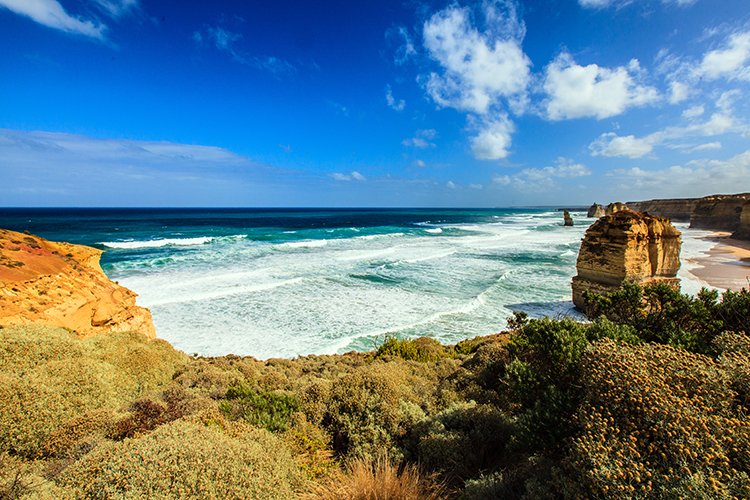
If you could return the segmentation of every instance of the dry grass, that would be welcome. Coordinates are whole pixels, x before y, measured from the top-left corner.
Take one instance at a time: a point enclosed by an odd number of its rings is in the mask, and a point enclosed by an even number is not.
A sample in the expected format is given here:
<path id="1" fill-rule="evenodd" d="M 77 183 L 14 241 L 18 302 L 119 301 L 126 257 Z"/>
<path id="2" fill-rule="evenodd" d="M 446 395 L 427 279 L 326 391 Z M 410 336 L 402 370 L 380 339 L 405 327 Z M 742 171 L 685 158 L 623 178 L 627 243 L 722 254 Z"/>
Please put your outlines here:
<path id="1" fill-rule="evenodd" d="M 351 461 L 346 473 L 335 476 L 329 483 L 319 487 L 310 497 L 326 500 L 348 499 L 353 500 L 403 500 L 434 499 L 445 498 L 446 494 L 444 488 L 431 477 L 423 476 L 417 467 L 412 465 L 396 466 L 388 459 L 387 455 L 381 453 L 375 460 L 371 461 L 365 458 L 359 458 Z"/>

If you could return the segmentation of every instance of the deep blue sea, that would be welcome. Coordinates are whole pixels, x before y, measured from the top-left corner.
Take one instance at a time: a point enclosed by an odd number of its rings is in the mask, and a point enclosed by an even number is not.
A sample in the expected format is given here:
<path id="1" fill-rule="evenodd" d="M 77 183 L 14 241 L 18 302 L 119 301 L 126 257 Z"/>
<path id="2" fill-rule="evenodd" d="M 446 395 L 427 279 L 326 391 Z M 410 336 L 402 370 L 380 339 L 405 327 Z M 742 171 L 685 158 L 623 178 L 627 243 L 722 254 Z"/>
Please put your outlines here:
<path id="1" fill-rule="evenodd" d="M 206 355 L 240 354 L 264 358 L 373 349 L 389 334 L 404 338 L 427 335 L 450 344 L 465 338 L 501 331 L 513 310 L 523 310 L 535 316 L 574 314 L 570 300 L 570 285 L 581 237 L 592 220 L 574 211 L 575 227 L 563 227 L 561 212 L 541 208 L 476 210 L 409 209 L 0 209 L 0 227 L 37 234 L 49 239 L 93 246 L 103 250 L 102 267 L 109 277 L 139 294 L 138 303 L 151 309 L 159 336 L 185 352 Z M 682 249 L 697 255 L 711 246 L 699 243 L 700 231 Z"/>

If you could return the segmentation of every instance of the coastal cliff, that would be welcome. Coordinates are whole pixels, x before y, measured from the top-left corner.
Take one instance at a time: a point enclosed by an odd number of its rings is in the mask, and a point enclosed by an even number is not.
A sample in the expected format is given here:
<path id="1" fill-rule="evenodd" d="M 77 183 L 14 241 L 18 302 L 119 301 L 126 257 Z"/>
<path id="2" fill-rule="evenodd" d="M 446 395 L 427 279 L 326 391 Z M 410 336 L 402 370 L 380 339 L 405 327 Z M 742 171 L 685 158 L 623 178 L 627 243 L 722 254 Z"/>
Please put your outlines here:
<path id="1" fill-rule="evenodd" d="M 746 240 L 750 240 L 750 201 L 748 201 L 742 206 L 742 211 L 740 215 L 740 221 L 739 226 L 733 235 L 733 238 Z"/>
<path id="2" fill-rule="evenodd" d="M 660 281 L 679 287 L 679 280 L 675 277 L 680 265 L 679 255 L 681 246 L 680 232 L 666 219 L 626 209 L 601 218 L 586 231 L 580 250 L 577 262 L 578 275 L 572 279 L 573 301 L 579 309 L 585 309 L 584 290 L 601 293 L 616 289 L 625 281 L 644 283 Z"/>
<path id="3" fill-rule="evenodd" d="M 630 202 L 626 203 L 627 207 L 635 211 L 644 212 L 660 217 L 668 218 L 673 221 L 682 222 L 688 222 L 699 200 L 696 198 L 686 198 L 684 199 L 657 199 L 644 201 Z"/>
<path id="4" fill-rule="evenodd" d="M 135 305 L 136 294 L 108 279 L 98 264 L 102 251 L 90 247 L 49 241 L 39 237 L 0 229 L 0 326 L 39 324 L 62 327 L 75 331 L 78 336 L 85 337 L 101 333 L 136 331 L 150 338 L 155 338 L 155 330 L 149 310 Z"/>
<path id="5" fill-rule="evenodd" d="M 709 229 L 716 229 L 720 230 L 733 231 L 738 229 L 740 225 L 740 216 L 744 204 L 750 200 L 750 193 L 726 195 L 717 195 L 707 196 L 698 200 L 691 216 L 690 223 L 690 228 Z"/>

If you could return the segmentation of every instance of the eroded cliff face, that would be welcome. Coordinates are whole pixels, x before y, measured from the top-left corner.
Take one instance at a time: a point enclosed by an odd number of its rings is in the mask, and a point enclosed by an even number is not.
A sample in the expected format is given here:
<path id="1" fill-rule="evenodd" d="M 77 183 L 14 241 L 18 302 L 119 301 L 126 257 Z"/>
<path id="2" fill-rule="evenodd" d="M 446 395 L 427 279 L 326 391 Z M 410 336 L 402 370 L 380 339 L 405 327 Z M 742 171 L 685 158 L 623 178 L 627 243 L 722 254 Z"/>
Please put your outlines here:
<path id="1" fill-rule="evenodd" d="M 750 240 L 750 200 L 742 206 L 742 210 L 740 215 L 740 219 L 739 226 L 735 232 L 732 236 L 737 239 Z"/>
<path id="2" fill-rule="evenodd" d="M 729 231 L 734 231 L 738 229 L 740 225 L 740 217 L 745 203 L 750 200 L 750 193 L 743 193 L 745 194 L 707 196 L 698 200 L 690 220 L 690 228 L 726 230 Z"/>
<path id="3" fill-rule="evenodd" d="M 616 289 L 625 281 L 644 283 L 660 281 L 679 287 L 679 280 L 676 276 L 680 263 L 681 233 L 666 219 L 626 209 L 601 218 L 586 231 L 580 250 L 577 262 L 578 275 L 572 279 L 573 302 L 580 309 L 585 309 L 584 290 L 601 293 Z"/>
<path id="4" fill-rule="evenodd" d="M 628 209 L 627 208 L 627 207 L 624 203 L 620 202 L 614 202 L 607 205 L 607 206 L 605 210 L 605 215 L 611 215 L 620 211 Z"/>
<path id="5" fill-rule="evenodd" d="M 689 221 L 699 199 L 695 198 L 687 198 L 683 199 L 659 199 L 635 202 L 626 202 L 627 207 L 635 211 L 644 212 L 660 217 L 668 218 L 672 221 L 685 222 Z"/>
<path id="6" fill-rule="evenodd" d="M 146 309 L 135 305 L 136 294 L 108 279 L 101 269 L 99 262 L 101 251 L 90 247 L 49 241 L 39 237 L 0 229 L 0 325 L 21 325 L 34 323 L 68 328 L 83 337 L 101 333 L 120 331 L 137 331 L 152 339 L 156 336 L 150 312 Z"/>

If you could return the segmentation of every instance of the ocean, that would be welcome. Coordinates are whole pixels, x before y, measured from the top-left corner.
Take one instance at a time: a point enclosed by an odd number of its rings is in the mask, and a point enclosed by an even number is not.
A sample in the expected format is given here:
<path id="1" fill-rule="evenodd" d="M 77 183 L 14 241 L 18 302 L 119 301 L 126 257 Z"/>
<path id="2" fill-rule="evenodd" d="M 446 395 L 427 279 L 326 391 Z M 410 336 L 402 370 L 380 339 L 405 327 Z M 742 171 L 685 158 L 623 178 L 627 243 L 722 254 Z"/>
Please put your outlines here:
<path id="1" fill-rule="evenodd" d="M 467 210 L 442 209 L 39 209 L 0 209 L 0 227 L 37 234 L 48 239 L 88 245 L 104 250 L 101 262 L 107 276 L 138 293 L 138 304 L 151 309 L 158 335 L 189 354 L 212 355 L 251 355 L 261 359 L 375 349 L 389 334 L 401 338 L 430 336 L 446 344 L 502 330 L 513 310 L 522 310 L 533 316 L 578 316 L 572 305 L 570 285 L 582 236 L 592 222 L 584 212 L 572 212 L 576 226 L 562 226 L 562 213 L 549 208 Z M 686 224 L 676 224 L 683 232 L 682 288 L 687 293 L 695 293 L 703 284 L 689 273 L 691 259 L 708 251 L 712 244 L 702 239 L 708 232 L 687 229 Z"/>

